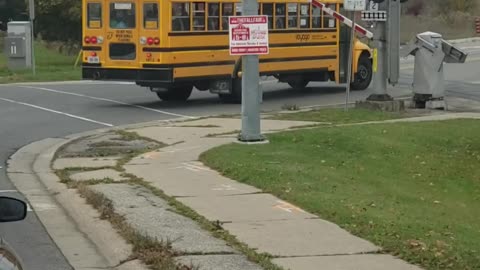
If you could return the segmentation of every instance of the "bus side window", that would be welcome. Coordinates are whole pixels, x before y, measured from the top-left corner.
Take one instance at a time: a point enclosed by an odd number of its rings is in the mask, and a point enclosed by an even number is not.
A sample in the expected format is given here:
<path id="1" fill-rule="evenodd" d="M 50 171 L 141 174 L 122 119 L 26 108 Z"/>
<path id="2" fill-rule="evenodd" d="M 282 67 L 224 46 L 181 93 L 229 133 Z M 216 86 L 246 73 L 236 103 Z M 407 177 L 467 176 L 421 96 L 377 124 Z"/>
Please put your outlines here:
<path id="1" fill-rule="evenodd" d="M 323 13 L 323 14 L 324 19 L 323 28 L 336 28 L 336 19 L 333 17 L 325 13 Z M 334 4 L 329 4 L 331 5 L 327 5 L 327 7 L 333 10 L 336 10 L 336 5 Z"/>
<path id="2" fill-rule="evenodd" d="M 204 2 L 194 2 L 193 17 L 193 30 L 196 31 L 203 31 L 206 29 L 205 24 L 205 7 L 206 3 Z"/>
<path id="3" fill-rule="evenodd" d="M 296 3 L 289 3 L 288 6 L 288 28 L 298 28 L 298 4 Z"/>
<path id="4" fill-rule="evenodd" d="M 312 28 L 322 28 L 321 19 L 321 8 L 314 6 L 313 5 L 312 20 Z"/>
<path id="5" fill-rule="evenodd" d="M 158 4 L 156 3 L 145 3 L 144 6 L 144 28 L 147 29 L 157 29 L 158 27 L 159 14 L 158 11 Z"/>
<path id="6" fill-rule="evenodd" d="M 189 31 L 190 29 L 189 3 L 172 3 L 172 31 Z"/>
<path id="7" fill-rule="evenodd" d="M 101 3 L 88 3 L 87 6 L 87 24 L 89 28 L 101 28 L 102 26 L 102 15 L 101 17 L 102 12 L 102 8 Z"/>
<path id="8" fill-rule="evenodd" d="M 268 19 L 268 29 L 273 29 L 273 3 L 263 3 L 262 6 L 263 11 L 262 15 L 266 15 Z"/>
<path id="9" fill-rule="evenodd" d="M 308 4 L 301 4 L 300 7 L 300 28 L 310 28 L 310 5 Z"/>
<path id="10" fill-rule="evenodd" d="M 220 30 L 220 17 L 219 3 L 209 3 L 208 6 L 208 30 Z"/>
<path id="11" fill-rule="evenodd" d="M 229 30 L 229 27 L 228 16 L 233 16 L 233 13 L 234 7 L 233 3 L 223 3 L 222 6 L 222 30 Z"/>
<path id="12" fill-rule="evenodd" d="M 277 4 L 279 3 L 275 4 L 275 29 L 285 29 L 286 23 L 286 4 Z"/>

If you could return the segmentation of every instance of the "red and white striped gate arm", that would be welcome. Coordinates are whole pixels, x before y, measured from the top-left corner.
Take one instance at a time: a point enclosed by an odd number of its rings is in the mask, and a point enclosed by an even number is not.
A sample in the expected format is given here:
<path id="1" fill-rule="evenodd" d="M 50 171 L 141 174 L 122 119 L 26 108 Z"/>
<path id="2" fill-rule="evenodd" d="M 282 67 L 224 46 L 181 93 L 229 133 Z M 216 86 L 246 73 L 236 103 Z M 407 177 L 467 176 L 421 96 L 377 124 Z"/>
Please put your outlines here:
<path id="1" fill-rule="evenodd" d="M 322 10 L 331 16 L 332 16 L 338 20 L 351 28 L 353 27 L 353 24 L 352 20 L 351 20 L 337 12 L 336 11 L 329 8 L 324 4 L 322 3 L 317 0 L 310 0 L 314 6 L 321 8 Z M 370 39 L 373 39 L 373 33 L 362 27 L 357 24 L 355 24 L 355 31 L 365 36 Z"/>

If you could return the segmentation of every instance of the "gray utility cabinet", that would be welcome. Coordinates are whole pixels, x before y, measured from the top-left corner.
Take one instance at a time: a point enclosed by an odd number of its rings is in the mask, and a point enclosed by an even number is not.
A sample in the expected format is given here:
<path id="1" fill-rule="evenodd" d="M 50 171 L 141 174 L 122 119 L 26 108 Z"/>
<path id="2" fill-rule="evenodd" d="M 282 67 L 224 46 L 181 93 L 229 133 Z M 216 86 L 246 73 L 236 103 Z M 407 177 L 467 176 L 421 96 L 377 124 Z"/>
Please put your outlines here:
<path id="1" fill-rule="evenodd" d="M 32 68 L 32 52 L 31 48 L 32 44 L 32 39 L 31 26 L 30 22 L 9 22 L 7 25 L 7 36 L 5 39 L 5 45 L 4 52 L 8 59 L 7 66 L 10 70 L 16 70 L 27 69 Z"/>

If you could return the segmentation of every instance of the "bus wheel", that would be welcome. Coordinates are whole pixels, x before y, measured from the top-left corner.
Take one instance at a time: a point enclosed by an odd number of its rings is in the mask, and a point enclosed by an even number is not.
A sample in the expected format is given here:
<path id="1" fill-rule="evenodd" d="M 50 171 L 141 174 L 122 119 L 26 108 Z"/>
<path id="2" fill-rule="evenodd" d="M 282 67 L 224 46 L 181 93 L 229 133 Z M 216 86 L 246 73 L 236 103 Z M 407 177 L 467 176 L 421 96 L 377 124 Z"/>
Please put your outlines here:
<path id="1" fill-rule="evenodd" d="M 156 93 L 159 98 L 164 101 L 187 101 L 191 94 L 193 89 L 193 86 L 181 86 L 177 87 L 173 87 L 168 89 L 167 91 L 157 92 Z"/>
<path id="2" fill-rule="evenodd" d="M 242 85 L 242 80 L 241 78 L 237 78 L 232 80 L 232 92 L 229 94 L 219 94 L 220 99 L 223 103 L 227 103 L 240 104 L 242 100 L 242 90 L 241 83 Z"/>
<path id="3" fill-rule="evenodd" d="M 369 86 L 372 80 L 373 75 L 372 64 L 371 60 L 365 55 L 361 55 L 361 56 L 358 63 L 358 70 L 356 74 L 355 75 L 355 80 L 351 85 L 351 89 L 354 90 L 366 90 Z"/>
<path id="4" fill-rule="evenodd" d="M 288 83 L 293 89 L 300 90 L 304 90 L 310 81 L 303 79 L 299 79 L 297 80 L 289 81 Z"/>
<path id="5" fill-rule="evenodd" d="M 199 81 L 201 82 L 197 82 L 194 84 L 195 88 L 201 91 L 205 91 L 209 90 L 210 86 L 210 81 Z"/>

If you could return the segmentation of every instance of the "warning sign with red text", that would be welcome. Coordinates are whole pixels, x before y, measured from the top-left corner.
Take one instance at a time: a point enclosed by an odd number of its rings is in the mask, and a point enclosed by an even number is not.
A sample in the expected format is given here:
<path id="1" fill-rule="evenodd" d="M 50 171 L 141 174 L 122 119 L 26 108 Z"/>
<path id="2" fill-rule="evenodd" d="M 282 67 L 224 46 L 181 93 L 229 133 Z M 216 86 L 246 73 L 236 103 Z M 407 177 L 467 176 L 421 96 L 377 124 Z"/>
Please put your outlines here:
<path id="1" fill-rule="evenodd" d="M 252 55 L 267 54 L 269 53 L 268 40 L 268 20 L 267 16 L 231 16 L 229 19 L 229 28 L 230 50 L 230 55 Z"/>

